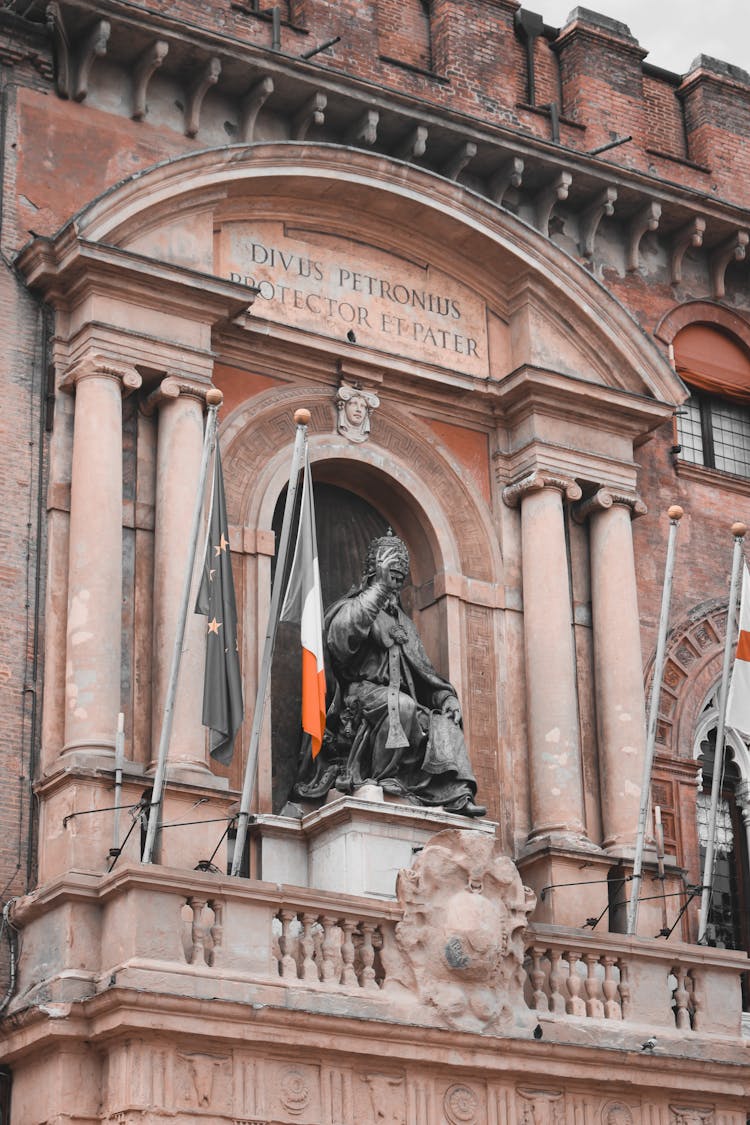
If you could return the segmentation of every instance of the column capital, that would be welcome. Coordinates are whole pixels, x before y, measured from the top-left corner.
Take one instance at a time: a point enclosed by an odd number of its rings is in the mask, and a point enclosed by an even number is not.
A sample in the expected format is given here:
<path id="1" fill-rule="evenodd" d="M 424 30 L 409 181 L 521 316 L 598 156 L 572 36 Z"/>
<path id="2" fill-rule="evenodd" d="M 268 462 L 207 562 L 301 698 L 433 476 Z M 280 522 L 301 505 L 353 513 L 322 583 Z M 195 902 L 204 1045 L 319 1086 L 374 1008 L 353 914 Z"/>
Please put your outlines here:
<path id="1" fill-rule="evenodd" d="M 195 398 L 201 403 L 202 409 L 206 409 L 207 401 L 214 405 L 220 405 L 223 400 L 223 394 L 211 384 L 194 381 L 172 374 L 166 374 L 160 383 L 147 397 L 142 405 L 143 414 L 151 415 L 160 407 L 166 403 L 173 402 L 183 396 Z M 221 396 L 217 404 L 216 395 Z"/>
<path id="2" fill-rule="evenodd" d="M 113 360 L 106 356 L 95 353 L 88 353 L 79 360 L 69 367 L 60 383 L 60 389 L 72 394 L 80 382 L 87 378 L 95 377 L 112 379 L 120 383 L 123 395 L 127 395 L 140 388 L 143 379 L 133 366 Z"/>
<path id="3" fill-rule="evenodd" d="M 503 491 L 503 500 L 508 507 L 514 508 L 519 506 L 524 496 L 532 492 L 539 492 L 546 488 L 556 489 L 561 492 L 564 498 L 570 501 L 575 501 L 581 499 L 582 491 L 579 485 L 572 479 L 545 472 L 535 471 L 530 474 L 508 486 Z"/>
<path id="4" fill-rule="evenodd" d="M 630 510 L 631 520 L 646 514 L 648 509 L 645 503 L 638 496 L 616 492 L 606 487 L 600 487 L 593 495 L 582 500 L 573 507 L 572 512 L 573 518 L 577 523 L 582 524 L 591 516 L 597 513 L 611 509 L 615 505 L 624 506 Z"/>

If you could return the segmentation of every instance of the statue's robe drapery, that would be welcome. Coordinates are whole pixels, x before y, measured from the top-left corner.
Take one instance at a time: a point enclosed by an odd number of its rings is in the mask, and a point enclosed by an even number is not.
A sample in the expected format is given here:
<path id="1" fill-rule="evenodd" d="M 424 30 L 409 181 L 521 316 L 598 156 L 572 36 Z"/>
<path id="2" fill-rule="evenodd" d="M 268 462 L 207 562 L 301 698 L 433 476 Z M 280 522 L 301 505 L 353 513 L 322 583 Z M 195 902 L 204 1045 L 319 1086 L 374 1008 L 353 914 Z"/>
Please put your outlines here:
<path id="1" fill-rule="evenodd" d="M 372 779 L 391 794 L 401 794 L 418 803 L 458 811 L 474 800 L 476 785 L 460 724 L 440 709 L 458 707 L 454 689 L 432 666 L 413 623 L 382 585 L 376 582 L 354 591 L 331 606 L 325 616 L 326 637 L 333 692 L 323 750 L 314 764 L 304 760 L 294 792 L 297 797 L 322 797 L 332 785 L 347 792 Z"/>

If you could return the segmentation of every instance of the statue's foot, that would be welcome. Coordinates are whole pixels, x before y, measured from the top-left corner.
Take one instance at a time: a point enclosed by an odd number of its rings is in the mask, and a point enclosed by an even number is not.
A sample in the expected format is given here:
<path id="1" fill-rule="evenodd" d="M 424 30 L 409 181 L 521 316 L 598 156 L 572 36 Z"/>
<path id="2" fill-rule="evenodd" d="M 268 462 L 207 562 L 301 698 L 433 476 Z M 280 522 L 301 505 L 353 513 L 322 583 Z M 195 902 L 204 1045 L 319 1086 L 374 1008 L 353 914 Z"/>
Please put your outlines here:
<path id="1" fill-rule="evenodd" d="M 480 817 L 486 815 L 487 811 L 486 807 L 469 801 L 459 810 L 457 810 L 460 814 L 471 817 Z"/>

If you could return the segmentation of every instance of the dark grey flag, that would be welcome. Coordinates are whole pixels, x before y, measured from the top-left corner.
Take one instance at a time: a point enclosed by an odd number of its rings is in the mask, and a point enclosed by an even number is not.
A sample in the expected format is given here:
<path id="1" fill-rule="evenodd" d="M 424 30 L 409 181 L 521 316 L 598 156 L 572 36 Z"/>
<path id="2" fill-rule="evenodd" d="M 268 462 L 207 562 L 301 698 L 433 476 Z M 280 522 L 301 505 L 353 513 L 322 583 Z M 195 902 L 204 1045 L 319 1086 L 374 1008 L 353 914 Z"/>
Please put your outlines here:
<path id="1" fill-rule="evenodd" d="M 224 766 L 231 762 L 235 736 L 243 720 L 244 710 L 237 638 L 237 617 L 234 586 L 229 546 L 225 498 L 219 446 L 217 441 L 215 455 L 213 495 L 204 569 L 195 607 L 196 613 L 207 615 L 206 655 L 202 722 L 209 730 L 210 755 Z"/>

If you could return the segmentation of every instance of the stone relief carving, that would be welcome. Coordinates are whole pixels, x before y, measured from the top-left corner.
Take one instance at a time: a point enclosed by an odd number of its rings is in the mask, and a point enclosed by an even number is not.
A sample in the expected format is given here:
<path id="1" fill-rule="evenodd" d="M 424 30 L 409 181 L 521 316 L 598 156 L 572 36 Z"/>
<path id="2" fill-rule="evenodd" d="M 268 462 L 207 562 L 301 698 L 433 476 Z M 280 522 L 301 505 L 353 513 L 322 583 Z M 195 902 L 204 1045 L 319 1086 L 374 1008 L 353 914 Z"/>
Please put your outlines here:
<path id="1" fill-rule="evenodd" d="M 536 1089 L 524 1087 L 518 1087 L 517 1092 L 521 1100 L 519 1121 L 520 1125 L 564 1125 L 565 1119 L 565 1108 L 564 1093 L 558 1089 Z"/>
<path id="2" fill-rule="evenodd" d="M 495 839 L 464 830 L 447 830 L 432 838 L 418 856 L 412 869 L 399 872 L 396 893 L 404 915 L 395 928 L 395 939 L 386 943 L 381 953 L 386 969 L 386 992 L 412 998 L 436 1009 L 444 1022 L 461 1030 L 484 1031 L 516 1021 L 533 1018 L 523 999 L 523 934 L 536 900 L 532 891 L 523 885 L 516 868 Z"/>
<path id="3" fill-rule="evenodd" d="M 480 1099 L 476 1092 L 468 1086 L 461 1084 L 454 1084 L 446 1090 L 443 1099 L 443 1108 L 446 1119 L 449 1125 L 470 1125 L 477 1121 L 477 1116 L 480 1104 Z"/>
<path id="4" fill-rule="evenodd" d="M 279 1099 L 284 1108 L 292 1115 L 301 1115 L 310 1103 L 311 1093 L 306 1075 L 300 1070 L 291 1067 L 281 1075 L 279 1086 Z"/>
<path id="5" fill-rule="evenodd" d="M 670 1110 L 674 1125 L 714 1125 L 715 1120 L 713 1107 L 678 1106 L 670 1104 Z"/>
<path id="6" fill-rule="evenodd" d="M 400 1075 L 377 1072 L 371 1072 L 363 1075 L 369 1091 L 370 1110 L 372 1122 L 384 1125 L 406 1125 L 404 1096 L 405 1090 L 404 1076 Z"/>
<path id="7" fill-rule="evenodd" d="M 371 427 L 371 413 L 379 406 L 380 401 L 377 395 L 352 385 L 342 382 L 337 391 L 336 397 L 337 419 L 337 432 L 354 443 L 362 443 L 368 439 Z"/>
<path id="8" fill-rule="evenodd" d="M 613 1101 L 603 1105 L 601 1117 L 602 1125 L 633 1125 L 633 1116 L 631 1111 L 628 1106 L 621 1102 L 617 1101 Z"/>

